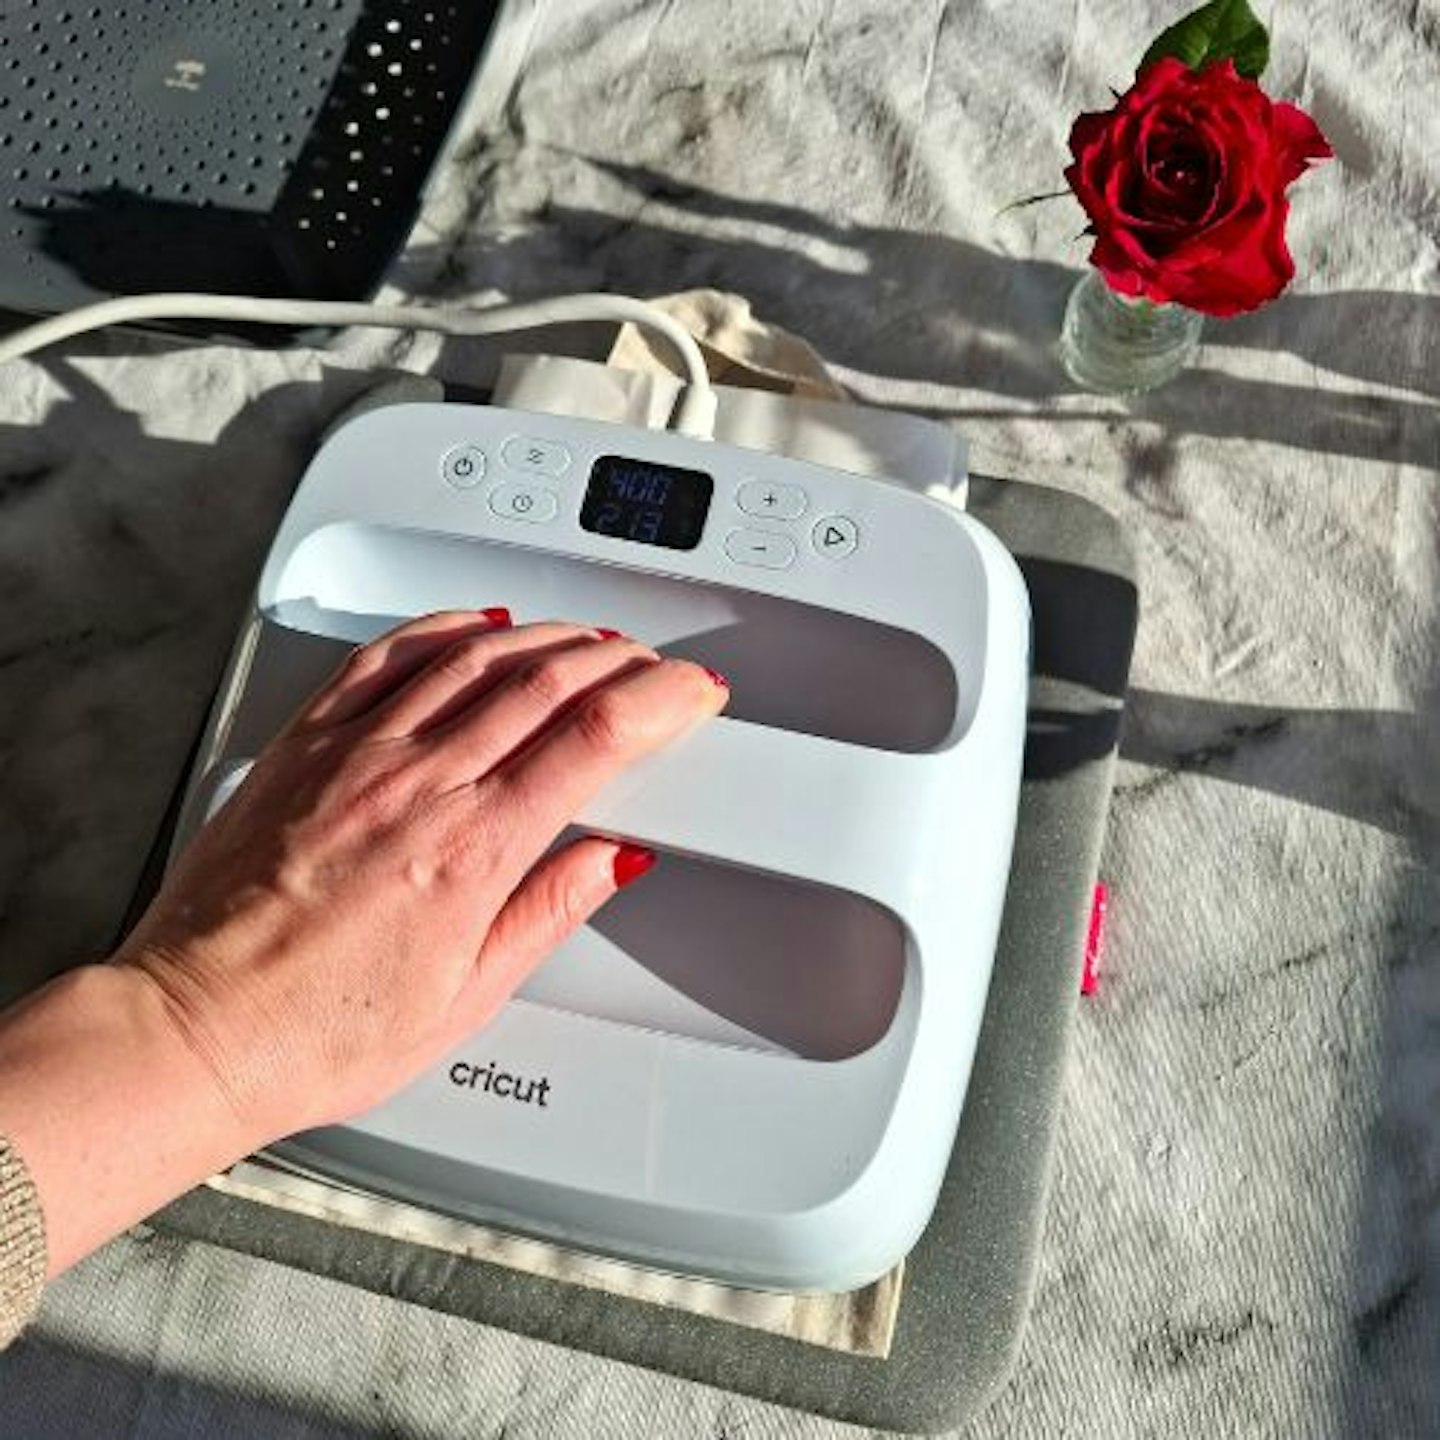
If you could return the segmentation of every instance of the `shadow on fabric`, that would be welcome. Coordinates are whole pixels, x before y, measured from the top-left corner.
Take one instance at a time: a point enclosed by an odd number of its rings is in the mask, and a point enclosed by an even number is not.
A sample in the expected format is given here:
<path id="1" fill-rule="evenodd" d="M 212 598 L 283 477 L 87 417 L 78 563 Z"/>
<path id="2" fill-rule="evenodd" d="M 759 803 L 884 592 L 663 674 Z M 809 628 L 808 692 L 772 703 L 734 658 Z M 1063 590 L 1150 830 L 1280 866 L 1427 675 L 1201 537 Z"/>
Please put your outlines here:
<path id="1" fill-rule="evenodd" d="M 1440 1368 L 1434 1364 L 1435 1337 L 1440 1335 L 1440 1269 L 1436 1263 L 1433 1175 L 1440 1034 L 1440 776 L 1440 649 L 1437 644 L 1433 684 L 1413 712 L 1303 709 L 1236 705 L 1138 690 L 1129 696 L 1122 756 L 1155 768 L 1151 774 L 1116 787 L 1133 802 L 1180 783 L 1187 774 L 1261 790 L 1389 832 L 1411 853 L 1413 863 L 1391 867 L 1389 893 L 1355 895 L 1349 923 L 1241 982 L 1271 985 L 1313 967 L 1328 966 L 1335 976 L 1333 1036 L 1321 1062 L 1356 1098 L 1362 1128 L 1355 1138 L 1359 1175 L 1351 1225 L 1336 1217 L 1334 1244 L 1350 1249 L 1350 1284 L 1341 1304 L 1348 1324 L 1341 1334 L 1333 1440 L 1364 1434 L 1420 1435 L 1440 1412 Z"/>
<path id="2" fill-rule="evenodd" d="M 1046 261 L 1011 258 L 948 235 L 834 223 L 797 207 L 722 194 L 638 166 L 588 159 L 639 199 L 644 220 L 564 206 L 546 206 L 528 232 L 462 242 L 464 254 L 417 245 L 394 266 L 395 281 L 418 284 L 438 298 L 483 283 L 520 301 L 575 290 L 612 290 L 641 296 L 708 285 L 745 294 L 761 316 L 806 337 L 838 366 L 891 379 L 970 387 L 1022 405 L 1079 392 L 1060 367 L 1055 351 L 1060 315 L 1080 269 Z M 1211 324 L 1206 335 L 1216 345 L 1286 353 L 1363 382 L 1413 391 L 1413 396 L 1371 395 L 1232 376 L 1200 367 L 1182 385 L 1130 401 L 1131 416 L 1170 433 L 1257 440 L 1323 453 L 1440 467 L 1440 372 L 1429 361 L 1440 320 L 1440 298 L 1404 293 L 1346 292 L 1321 296 L 1287 295 L 1253 315 Z M 217 255 L 233 255 L 236 272 L 223 289 L 322 296 L 357 293 L 357 282 L 285 241 L 286 232 L 247 212 L 194 209 L 115 189 L 44 213 L 41 244 L 86 284 L 129 292 L 186 287 L 205 288 Z M 1034 415 L 1002 406 L 944 410 L 949 419 Z M 1042 417 L 1047 424 L 1094 424 L 1094 413 L 1074 411 Z M 270 344 L 275 336 L 236 326 L 237 333 Z M 710 223 L 703 232 L 688 226 L 694 216 Z"/>
<path id="3" fill-rule="evenodd" d="M 0 1434 L 34 1440 L 194 1440 L 198 1436 L 264 1437 L 268 1440 L 365 1440 L 396 1433 L 391 1429 L 362 1428 L 303 1415 L 233 1390 L 92 1355 L 39 1338 L 26 1337 L 0 1356 Z"/>
<path id="4" fill-rule="evenodd" d="M 626 188 L 630 216 L 551 204 L 536 212 L 529 231 L 466 239 L 449 251 L 417 246 L 401 259 L 395 275 L 439 296 L 473 289 L 480 281 L 519 300 L 591 288 L 646 295 L 706 286 L 743 293 L 761 317 L 802 335 L 838 366 L 891 379 L 971 387 L 1015 402 L 1035 402 L 1078 391 L 1060 367 L 1054 347 L 1066 297 L 1082 271 L 1075 267 L 1006 256 L 947 235 L 831 222 L 798 207 L 724 194 L 643 167 L 578 156 Z M 1206 335 L 1216 344 L 1270 352 L 1286 350 L 1325 369 L 1420 393 L 1414 397 L 1364 395 L 1195 370 L 1182 385 L 1131 401 L 1131 415 L 1174 433 L 1253 439 L 1331 454 L 1440 466 L 1440 407 L 1426 398 L 1440 394 L 1440 373 L 1424 362 L 1422 338 L 1440 325 L 1440 298 L 1381 291 L 1285 297 L 1255 315 L 1211 324 Z M 1096 415 L 1080 411 L 1034 417 L 1030 410 L 961 408 L 944 411 L 948 418 L 1019 415 L 1054 424 L 1094 424 Z"/>
<path id="5" fill-rule="evenodd" d="M 1136 689 L 1129 691 L 1122 757 L 1154 768 L 1152 774 L 1116 787 L 1138 799 L 1172 786 L 1186 773 L 1262 790 L 1352 819 L 1414 841 L 1431 863 L 1440 860 L 1440 768 L 1427 756 L 1435 726 L 1433 716 L 1406 712 L 1243 705 Z M 1413 777 L 1413 784 L 1397 785 L 1400 774 Z"/>
<path id="6" fill-rule="evenodd" d="M 0 804 L 0 1004 L 8 1003 L 67 966 L 105 953 L 211 695 L 270 540 L 306 463 L 331 419 L 377 386 L 378 376 L 326 366 L 314 381 L 286 382 L 247 402 L 213 440 L 159 437 L 102 391 L 70 359 L 45 358 L 39 363 L 61 392 L 41 425 L 0 427 L 0 602 L 5 606 L 7 644 L 0 651 L 0 756 L 8 763 Z"/>

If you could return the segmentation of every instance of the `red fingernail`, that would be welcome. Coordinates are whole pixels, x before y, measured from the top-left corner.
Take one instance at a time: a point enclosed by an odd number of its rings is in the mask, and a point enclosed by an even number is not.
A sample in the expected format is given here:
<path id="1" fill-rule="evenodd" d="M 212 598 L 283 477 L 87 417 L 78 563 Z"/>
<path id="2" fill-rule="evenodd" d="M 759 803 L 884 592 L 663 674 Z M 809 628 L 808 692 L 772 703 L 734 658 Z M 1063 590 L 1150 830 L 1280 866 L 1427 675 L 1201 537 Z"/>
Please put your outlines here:
<path id="1" fill-rule="evenodd" d="M 617 848 L 613 861 L 613 874 L 617 888 L 624 888 L 652 868 L 656 861 L 656 854 L 651 850 L 642 846 L 624 843 Z"/>
<path id="2" fill-rule="evenodd" d="M 597 628 L 596 633 L 601 639 L 608 640 L 623 638 L 621 632 L 615 629 L 601 628 Z"/>
<path id="3" fill-rule="evenodd" d="M 714 670 L 707 667 L 706 672 L 712 681 L 718 686 L 724 689 L 730 688 L 728 679 L 722 674 Z"/>
<path id="4" fill-rule="evenodd" d="M 501 607 L 483 608 L 479 613 L 493 626 L 501 628 L 511 627 L 513 623 L 511 613 L 507 608 Z"/>

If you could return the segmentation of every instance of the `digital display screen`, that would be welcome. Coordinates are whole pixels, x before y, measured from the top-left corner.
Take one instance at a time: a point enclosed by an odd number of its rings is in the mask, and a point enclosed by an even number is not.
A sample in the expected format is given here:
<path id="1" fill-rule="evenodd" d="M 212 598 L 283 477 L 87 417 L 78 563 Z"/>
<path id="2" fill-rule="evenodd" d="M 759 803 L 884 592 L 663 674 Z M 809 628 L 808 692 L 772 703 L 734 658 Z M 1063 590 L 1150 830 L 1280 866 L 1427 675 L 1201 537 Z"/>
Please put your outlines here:
<path id="1" fill-rule="evenodd" d="M 580 514 L 581 528 L 599 534 L 638 543 L 685 550 L 698 546 L 713 491 L 713 478 L 702 472 L 616 456 L 602 456 L 592 468 Z"/>

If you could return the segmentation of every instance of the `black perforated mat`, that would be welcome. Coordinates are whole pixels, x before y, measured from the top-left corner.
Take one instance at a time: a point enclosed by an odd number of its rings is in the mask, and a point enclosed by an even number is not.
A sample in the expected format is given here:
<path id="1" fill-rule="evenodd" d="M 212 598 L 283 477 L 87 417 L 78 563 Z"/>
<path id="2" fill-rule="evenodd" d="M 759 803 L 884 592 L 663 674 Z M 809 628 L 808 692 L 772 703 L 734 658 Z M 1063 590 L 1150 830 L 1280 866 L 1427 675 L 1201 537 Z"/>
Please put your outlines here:
<path id="1" fill-rule="evenodd" d="M 492 30 L 500 0 L 131 0 L 127 3 L 68 4 L 63 0 L 6 0 L 0 13 L 0 307 L 23 311 L 56 311 L 110 294 L 177 289 L 330 298 L 367 297 L 411 227 L 423 187 Z"/>

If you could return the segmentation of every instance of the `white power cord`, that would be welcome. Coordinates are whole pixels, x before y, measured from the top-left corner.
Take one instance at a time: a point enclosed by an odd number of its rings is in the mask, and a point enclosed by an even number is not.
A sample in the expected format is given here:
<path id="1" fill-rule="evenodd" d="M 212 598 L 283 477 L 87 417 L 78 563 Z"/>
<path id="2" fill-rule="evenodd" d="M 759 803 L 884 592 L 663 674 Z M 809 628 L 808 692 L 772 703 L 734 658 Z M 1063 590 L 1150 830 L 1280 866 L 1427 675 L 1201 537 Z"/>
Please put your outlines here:
<path id="1" fill-rule="evenodd" d="M 16 359 L 77 335 L 112 326 L 160 320 L 209 320 L 285 326 L 360 327 L 429 331 L 455 336 L 480 336 L 575 322 L 628 322 L 655 332 L 670 344 L 684 367 L 687 381 L 670 420 L 671 429 L 691 437 L 712 439 L 717 403 L 703 356 L 694 338 L 675 320 L 659 308 L 629 297 L 590 293 L 474 310 L 406 305 L 294 300 L 195 293 L 164 293 L 116 298 L 57 315 L 0 339 L 0 363 Z"/>

